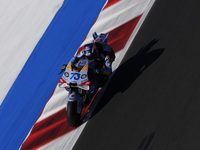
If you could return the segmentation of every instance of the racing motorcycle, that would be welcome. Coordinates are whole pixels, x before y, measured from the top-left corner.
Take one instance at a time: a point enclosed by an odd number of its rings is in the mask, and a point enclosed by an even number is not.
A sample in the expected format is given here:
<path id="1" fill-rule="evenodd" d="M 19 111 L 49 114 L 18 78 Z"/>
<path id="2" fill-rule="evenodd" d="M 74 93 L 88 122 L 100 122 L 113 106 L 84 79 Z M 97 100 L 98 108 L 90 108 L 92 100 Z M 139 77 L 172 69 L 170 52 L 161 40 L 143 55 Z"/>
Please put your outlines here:
<path id="1" fill-rule="evenodd" d="M 84 106 L 85 105 L 87 104 L 88 98 L 87 94 L 90 88 L 91 81 L 90 83 L 88 75 L 89 65 L 89 60 L 86 58 L 82 58 L 76 62 L 70 61 L 67 66 L 62 76 L 59 80 L 59 87 L 64 88 L 69 91 L 69 94 L 67 98 L 67 120 L 69 125 L 72 126 L 77 126 L 80 124 L 81 120 L 81 113 Z"/>

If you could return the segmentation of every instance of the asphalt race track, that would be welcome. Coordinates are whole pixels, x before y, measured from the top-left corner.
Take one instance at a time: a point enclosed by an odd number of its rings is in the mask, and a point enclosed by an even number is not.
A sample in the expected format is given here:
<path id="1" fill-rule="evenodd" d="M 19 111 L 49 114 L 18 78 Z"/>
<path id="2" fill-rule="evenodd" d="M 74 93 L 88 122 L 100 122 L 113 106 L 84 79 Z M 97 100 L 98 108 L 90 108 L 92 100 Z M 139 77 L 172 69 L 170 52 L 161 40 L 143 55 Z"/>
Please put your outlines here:
<path id="1" fill-rule="evenodd" d="M 112 78 L 107 86 L 102 91 L 99 96 L 101 98 L 92 117 L 87 124 L 76 144 L 73 150 L 167 150 L 200 150 L 200 17 L 200 0 L 157 0 L 148 15 L 127 53 L 119 68 L 113 73 Z M 104 90 L 103 96 L 101 94 Z"/>

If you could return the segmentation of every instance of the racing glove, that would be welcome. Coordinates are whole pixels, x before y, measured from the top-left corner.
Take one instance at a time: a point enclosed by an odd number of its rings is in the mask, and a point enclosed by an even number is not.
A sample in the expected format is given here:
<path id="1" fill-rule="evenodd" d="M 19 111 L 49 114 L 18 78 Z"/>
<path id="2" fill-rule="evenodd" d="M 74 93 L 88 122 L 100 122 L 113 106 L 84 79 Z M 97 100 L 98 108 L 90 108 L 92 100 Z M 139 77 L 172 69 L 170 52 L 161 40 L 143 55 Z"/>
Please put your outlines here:
<path id="1" fill-rule="evenodd" d="M 100 70 L 98 69 L 96 69 L 94 70 L 95 74 L 99 74 L 100 72 Z"/>
<path id="2" fill-rule="evenodd" d="M 65 70 L 67 66 L 67 64 L 63 64 L 61 67 L 61 72 L 58 74 L 60 74 L 65 71 Z"/>

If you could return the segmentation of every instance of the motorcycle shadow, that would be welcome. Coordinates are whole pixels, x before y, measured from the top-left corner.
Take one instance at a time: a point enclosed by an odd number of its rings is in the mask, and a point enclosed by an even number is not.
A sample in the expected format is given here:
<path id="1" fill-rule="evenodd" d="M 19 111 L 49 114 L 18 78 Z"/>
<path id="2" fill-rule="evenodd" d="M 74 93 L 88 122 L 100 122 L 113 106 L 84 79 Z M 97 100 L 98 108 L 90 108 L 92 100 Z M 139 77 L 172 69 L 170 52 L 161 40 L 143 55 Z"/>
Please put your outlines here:
<path id="1" fill-rule="evenodd" d="M 138 53 L 126 61 L 121 63 L 120 65 L 113 73 L 106 84 L 99 93 L 95 99 L 95 100 L 91 106 L 90 110 L 88 114 L 86 114 L 86 118 L 85 121 L 94 116 L 111 100 L 113 96 L 120 92 L 122 93 L 127 90 L 142 73 L 153 63 L 159 58 L 164 51 L 165 50 L 164 48 L 154 49 L 152 51 L 152 46 L 153 46 L 159 41 L 158 39 L 154 39 L 143 48 L 142 48 L 137 52 Z M 131 51 L 131 47 L 130 46 L 129 51 Z"/>

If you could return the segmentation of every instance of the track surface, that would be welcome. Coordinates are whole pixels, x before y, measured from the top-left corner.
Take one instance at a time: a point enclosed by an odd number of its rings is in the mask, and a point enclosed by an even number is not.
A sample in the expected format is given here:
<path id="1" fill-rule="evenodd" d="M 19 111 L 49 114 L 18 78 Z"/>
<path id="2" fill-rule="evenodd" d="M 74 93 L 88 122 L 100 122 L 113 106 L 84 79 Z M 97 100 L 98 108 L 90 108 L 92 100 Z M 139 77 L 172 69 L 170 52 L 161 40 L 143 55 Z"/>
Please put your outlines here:
<path id="1" fill-rule="evenodd" d="M 200 1 L 196 0 L 191 1 L 187 0 L 157 0 L 139 31 L 124 59 L 120 66 L 113 75 L 109 85 L 104 88 L 105 91 L 103 95 L 98 95 L 101 99 L 93 116 L 88 123 L 73 150 L 83 149 L 92 150 L 109 150 L 113 149 L 118 150 L 124 149 L 139 150 L 196 150 L 200 149 L 200 91 L 200 57 L 200 22 L 199 18 L 200 14 Z"/>

